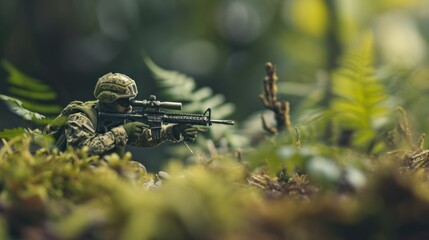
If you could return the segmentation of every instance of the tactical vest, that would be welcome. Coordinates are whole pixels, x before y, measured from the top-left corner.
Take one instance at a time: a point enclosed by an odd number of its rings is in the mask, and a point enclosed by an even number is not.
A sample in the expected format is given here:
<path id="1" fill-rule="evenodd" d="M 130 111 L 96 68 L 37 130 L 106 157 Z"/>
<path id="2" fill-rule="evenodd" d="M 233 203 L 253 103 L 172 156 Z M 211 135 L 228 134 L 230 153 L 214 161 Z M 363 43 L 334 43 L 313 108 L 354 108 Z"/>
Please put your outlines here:
<path id="1" fill-rule="evenodd" d="M 65 108 L 62 111 L 44 130 L 44 133 L 51 135 L 55 140 L 55 147 L 62 151 L 66 150 L 67 146 L 67 141 L 65 133 L 65 129 L 69 115 L 80 112 L 84 113 L 90 120 L 95 129 L 97 133 L 98 125 L 98 113 L 96 108 L 97 104 L 97 101 L 90 101 L 86 102 L 78 101 L 73 101 Z M 120 147 L 116 146 L 113 150 L 107 152 L 103 155 L 109 154 L 115 152 L 119 155 L 123 156 L 125 152 L 125 147 Z"/>

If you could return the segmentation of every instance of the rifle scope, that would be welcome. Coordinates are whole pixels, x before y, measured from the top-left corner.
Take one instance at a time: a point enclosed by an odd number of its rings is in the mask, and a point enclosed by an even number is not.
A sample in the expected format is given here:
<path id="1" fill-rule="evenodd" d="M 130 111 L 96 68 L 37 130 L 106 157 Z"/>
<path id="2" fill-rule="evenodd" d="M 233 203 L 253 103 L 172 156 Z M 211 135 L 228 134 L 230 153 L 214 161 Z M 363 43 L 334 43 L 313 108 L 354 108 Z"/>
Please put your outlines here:
<path id="1" fill-rule="evenodd" d="M 182 103 L 178 102 L 165 102 L 157 101 L 155 96 L 151 95 L 149 99 L 150 100 L 131 100 L 131 105 L 134 106 L 146 108 L 160 108 L 176 110 L 181 110 L 182 108 Z"/>

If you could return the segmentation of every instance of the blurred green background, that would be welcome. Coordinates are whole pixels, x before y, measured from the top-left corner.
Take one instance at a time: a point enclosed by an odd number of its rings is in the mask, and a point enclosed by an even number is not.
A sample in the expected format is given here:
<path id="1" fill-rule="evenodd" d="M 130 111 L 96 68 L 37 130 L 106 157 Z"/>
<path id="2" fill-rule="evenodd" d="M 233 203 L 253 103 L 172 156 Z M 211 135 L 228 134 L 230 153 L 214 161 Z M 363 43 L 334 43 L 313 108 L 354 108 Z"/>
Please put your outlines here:
<path id="1" fill-rule="evenodd" d="M 429 0 L 211 0 L 199 1 L 193 0 L 0 0 L 0 58 L 8 61 L 23 72 L 52 86 L 59 96 L 58 103 L 62 106 L 73 100 L 93 100 L 92 92 L 98 78 L 108 72 L 121 72 L 135 79 L 139 88 L 139 98 L 145 98 L 159 91 L 143 61 L 142 54 L 147 53 L 162 68 L 179 71 L 195 78 L 198 87 L 209 86 L 217 93 L 223 94 L 228 102 L 235 104 L 236 110 L 230 118 L 236 120 L 239 125 L 254 113 L 264 109 L 257 96 L 262 90 L 265 62 L 271 61 L 277 65 L 280 80 L 279 91 L 292 105 L 292 119 L 299 111 L 299 106 L 317 90 L 328 91 L 331 71 L 336 68 L 347 49 L 352 46 L 367 32 L 374 33 L 377 76 L 384 80 L 391 93 L 402 97 L 395 104 L 403 106 L 415 115 L 414 123 L 422 133 L 429 129 L 429 123 L 416 121 L 427 118 L 427 109 L 429 74 Z M 23 122 L 1 104 L 0 129 L 22 126 Z M 1 68 L 0 77 L 0 93 L 8 95 L 7 72 Z M 324 96 L 315 99 L 323 106 Z"/>

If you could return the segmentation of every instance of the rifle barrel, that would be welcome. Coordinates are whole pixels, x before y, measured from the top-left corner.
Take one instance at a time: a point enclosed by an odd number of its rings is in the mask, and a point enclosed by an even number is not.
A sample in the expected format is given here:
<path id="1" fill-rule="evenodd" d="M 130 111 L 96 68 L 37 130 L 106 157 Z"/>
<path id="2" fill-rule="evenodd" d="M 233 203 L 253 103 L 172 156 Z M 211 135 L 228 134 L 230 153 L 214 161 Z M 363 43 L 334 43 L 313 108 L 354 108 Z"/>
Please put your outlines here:
<path id="1" fill-rule="evenodd" d="M 218 124 L 229 125 L 233 125 L 235 124 L 233 120 L 210 120 L 210 123 L 213 124 Z"/>

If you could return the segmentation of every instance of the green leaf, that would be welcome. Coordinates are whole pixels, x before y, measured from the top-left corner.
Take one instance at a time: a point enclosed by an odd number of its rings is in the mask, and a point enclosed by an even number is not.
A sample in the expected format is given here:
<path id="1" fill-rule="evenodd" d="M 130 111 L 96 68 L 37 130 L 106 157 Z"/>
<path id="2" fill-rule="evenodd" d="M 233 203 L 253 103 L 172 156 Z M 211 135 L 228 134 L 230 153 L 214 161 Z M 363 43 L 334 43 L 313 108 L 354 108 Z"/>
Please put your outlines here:
<path id="1" fill-rule="evenodd" d="M 235 110 L 235 105 L 231 103 L 226 103 L 216 108 L 216 112 L 213 113 L 213 117 L 221 119 L 226 118 L 226 117 L 231 115 Z"/>
<path id="2" fill-rule="evenodd" d="M 0 138 L 10 139 L 23 134 L 25 133 L 25 129 L 23 128 L 15 128 L 13 129 L 6 129 L 0 132 Z"/>
<path id="3" fill-rule="evenodd" d="M 31 99 L 38 100 L 54 100 L 57 98 L 57 94 L 54 92 L 49 91 L 45 92 L 35 92 L 34 90 L 30 90 L 13 87 L 11 87 L 10 89 L 9 87 L 9 92 L 18 96 L 24 96 Z"/>
<path id="4" fill-rule="evenodd" d="M 46 117 L 45 116 L 35 112 L 33 112 L 23 107 L 23 103 L 19 100 L 5 95 L 0 94 L 0 100 L 3 100 L 8 106 L 11 111 L 16 114 L 22 117 L 26 120 L 42 119 Z"/>
<path id="5" fill-rule="evenodd" d="M 146 65 L 149 69 L 157 82 L 162 89 L 163 87 L 164 94 L 172 98 L 172 100 L 178 100 L 182 101 L 184 100 L 188 100 L 192 101 L 193 99 L 192 93 L 196 86 L 194 79 L 190 77 L 176 71 L 171 71 L 163 69 L 156 65 L 149 57 L 145 56 L 144 61 Z"/>
<path id="6" fill-rule="evenodd" d="M 212 89 L 208 87 L 204 87 L 197 90 L 193 93 L 193 96 L 195 101 L 200 101 L 209 98 L 213 93 Z"/>
<path id="7" fill-rule="evenodd" d="M 59 105 L 53 104 L 43 104 L 26 100 L 22 99 L 22 105 L 26 108 L 31 111 L 38 112 L 45 114 L 54 114 L 59 113 L 62 109 Z"/>
<path id="8" fill-rule="evenodd" d="M 49 85 L 45 84 L 41 81 L 33 78 L 23 73 L 6 60 L 2 60 L 2 65 L 9 75 L 8 74 L 7 80 L 9 84 L 8 92 L 14 96 L 14 100 L 3 95 L 3 100 L 7 101 L 9 108 L 15 113 L 27 120 L 31 120 L 33 121 L 42 119 L 44 116 L 38 113 L 56 115 L 63 109 L 59 106 L 48 102 L 49 101 L 56 100 L 57 94 Z M 41 124 L 41 121 L 36 122 Z"/>
<path id="9" fill-rule="evenodd" d="M 194 113 L 203 113 L 208 108 L 212 108 L 212 114 L 215 118 L 220 119 L 226 118 L 234 112 L 235 108 L 234 104 L 225 102 L 225 96 L 221 94 L 213 94 L 213 90 L 208 87 L 204 87 L 197 89 L 195 81 L 193 78 L 179 72 L 163 69 L 157 65 L 145 54 L 143 58 L 146 65 L 148 67 L 157 83 L 161 89 L 161 94 L 170 100 L 179 101 L 186 101 L 183 107 L 183 111 Z M 216 127 L 216 137 L 223 137 L 227 135 L 227 131 L 231 131 L 231 128 L 224 128 Z M 214 135 L 212 131 L 212 138 Z M 233 137 L 229 138 L 233 140 Z"/>
<path id="10" fill-rule="evenodd" d="M 13 66 L 12 64 L 5 60 L 4 61 L 3 59 L 2 64 L 4 68 L 9 74 L 8 78 L 7 79 L 10 84 L 16 86 L 32 91 L 51 91 L 51 90 L 50 86 L 45 84 L 40 81 L 29 76 L 23 73 Z"/>

